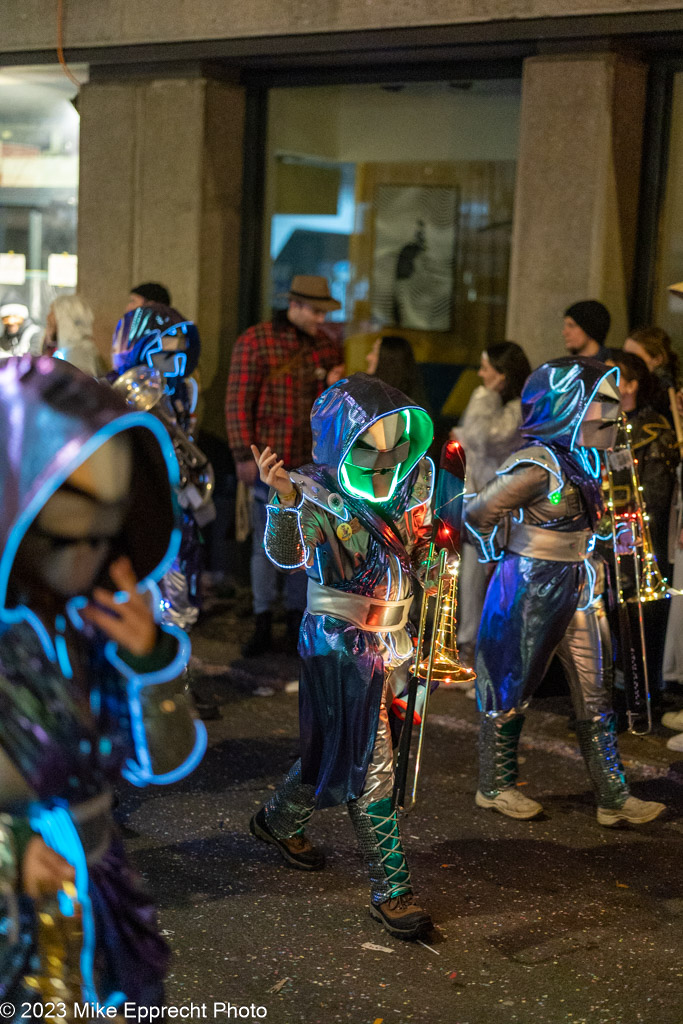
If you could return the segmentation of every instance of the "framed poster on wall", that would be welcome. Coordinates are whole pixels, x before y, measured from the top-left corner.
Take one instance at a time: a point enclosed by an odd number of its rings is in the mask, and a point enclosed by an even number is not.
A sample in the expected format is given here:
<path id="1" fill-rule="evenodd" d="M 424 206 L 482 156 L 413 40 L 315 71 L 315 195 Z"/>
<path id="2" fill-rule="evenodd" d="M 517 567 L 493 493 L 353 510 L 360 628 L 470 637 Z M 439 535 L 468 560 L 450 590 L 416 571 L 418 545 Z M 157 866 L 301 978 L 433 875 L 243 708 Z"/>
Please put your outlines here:
<path id="1" fill-rule="evenodd" d="M 374 230 L 371 287 L 371 315 L 381 323 L 390 323 L 400 328 L 428 331 L 448 331 L 452 328 L 454 280 L 458 227 L 459 189 L 455 187 L 392 185 L 377 185 L 374 196 Z"/>

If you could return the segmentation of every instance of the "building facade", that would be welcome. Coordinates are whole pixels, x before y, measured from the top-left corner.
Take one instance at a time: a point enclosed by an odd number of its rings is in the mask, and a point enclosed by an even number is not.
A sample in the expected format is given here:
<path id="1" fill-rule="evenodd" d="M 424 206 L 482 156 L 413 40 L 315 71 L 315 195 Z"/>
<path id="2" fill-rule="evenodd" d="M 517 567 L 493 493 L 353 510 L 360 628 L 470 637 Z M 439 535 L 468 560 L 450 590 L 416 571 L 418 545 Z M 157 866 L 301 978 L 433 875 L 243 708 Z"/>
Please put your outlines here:
<path id="1" fill-rule="evenodd" d="M 232 342 L 240 330 L 267 312 L 291 272 L 326 272 L 343 299 L 352 368 L 357 368 L 378 323 L 397 325 L 416 345 L 438 410 L 455 417 L 471 380 L 463 371 L 489 342 L 507 337 L 524 345 L 533 364 L 562 353 L 562 311 L 579 298 L 600 298 L 613 314 L 609 343 L 620 346 L 630 328 L 657 319 L 683 345 L 683 314 L 666 295 L 666 284 L 683 279 L 683 198 L 678 193 L 682 104 L 683 4 L 594 0 L 317 0 L 225 2 L 65 0 L 61 33 L 67 64 L 88 70 L 77 100 L 80 124 L 78 223 L 79 288 L 96 310 L 97 339 L 104 353 L 131 284 L 159 279 L 170 287 L 176 305 L 202 326 L 206 427 L 221 433 L 223 391 Z M 4 1 L 0 69 L 56 64 L 57 31 L 41 0 Z"/>

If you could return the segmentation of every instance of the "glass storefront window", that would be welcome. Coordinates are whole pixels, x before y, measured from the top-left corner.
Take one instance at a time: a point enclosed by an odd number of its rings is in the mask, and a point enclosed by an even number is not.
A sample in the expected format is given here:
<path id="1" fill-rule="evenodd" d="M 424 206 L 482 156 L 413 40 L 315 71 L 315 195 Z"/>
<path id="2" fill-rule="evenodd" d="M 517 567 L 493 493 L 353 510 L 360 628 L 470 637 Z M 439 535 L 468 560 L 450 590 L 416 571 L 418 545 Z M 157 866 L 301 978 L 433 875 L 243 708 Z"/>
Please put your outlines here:
<path id="1" fill-rule="evenodd" d="M 272 89 L 270 93 L 266 187 L 262 314 L 285 306 L 288 286 L 293 274 L 322 274 L 328 278 L 332 293 L 343 305 L 333 318 L 346 339 L 347 370 L 365 369 L 365 356 L 380 332 L 401 334 L 410 341 L 420 364 L 433 410 L 451 418 L 460 412 L 476 378 L 472 369 L 486 345 L 504 339 L 521 85 L 517 79 Z"/>
<path id="2" fill-rule="evenodd" d="M 43 325 L 51 301 L 58 294 L 74 291 L 71 281 L 75 260 L 49 258 L 62 255 L 76 256 L 78 177 L 79 118 L 73 102 L 77 89 L 57 67 L 0 68 L 0 306 L 10 303 L 25 304 L 33 321 Z M 78 78 L 86 80 L 86 68 L 78 67 Z"/>

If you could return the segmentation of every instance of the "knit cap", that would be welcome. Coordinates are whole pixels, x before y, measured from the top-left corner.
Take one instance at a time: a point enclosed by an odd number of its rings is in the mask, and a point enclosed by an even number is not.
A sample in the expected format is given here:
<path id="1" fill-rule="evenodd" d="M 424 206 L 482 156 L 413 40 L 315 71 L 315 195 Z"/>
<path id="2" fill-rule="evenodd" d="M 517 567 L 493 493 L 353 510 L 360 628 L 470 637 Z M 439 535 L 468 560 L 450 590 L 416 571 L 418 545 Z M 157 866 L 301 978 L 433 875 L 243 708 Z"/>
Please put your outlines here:
<path id="1" fill-rule="evenodd" d="M 564 316 L 572 318 L 579 327 L 591 338 L 601 345 L 604 343 L 610 327 L 611 318 L 607 309 L 601 302 L 594 300 L 585 300 L 575 303 L 565 310 Z"/>

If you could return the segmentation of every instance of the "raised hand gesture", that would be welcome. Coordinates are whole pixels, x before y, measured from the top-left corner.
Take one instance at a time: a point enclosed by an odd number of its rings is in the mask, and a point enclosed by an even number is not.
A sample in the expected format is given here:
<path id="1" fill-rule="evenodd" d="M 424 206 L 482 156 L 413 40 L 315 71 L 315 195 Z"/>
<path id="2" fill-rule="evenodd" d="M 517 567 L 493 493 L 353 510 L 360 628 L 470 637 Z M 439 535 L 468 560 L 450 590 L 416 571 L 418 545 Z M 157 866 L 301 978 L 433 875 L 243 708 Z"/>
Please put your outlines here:
<path id="1" fill-rule="evenodd" d="M 267 446 L 260 454 L 258 448 L 252 443 L 251 450 L 258 468 L 261 481 L 269 487 L 274 489 L 280 496 L 287 496 L 295 493 L 293 484 L 288 474 L 283 467 L 283 460 L 278 460 L 277 454 Z"/>

